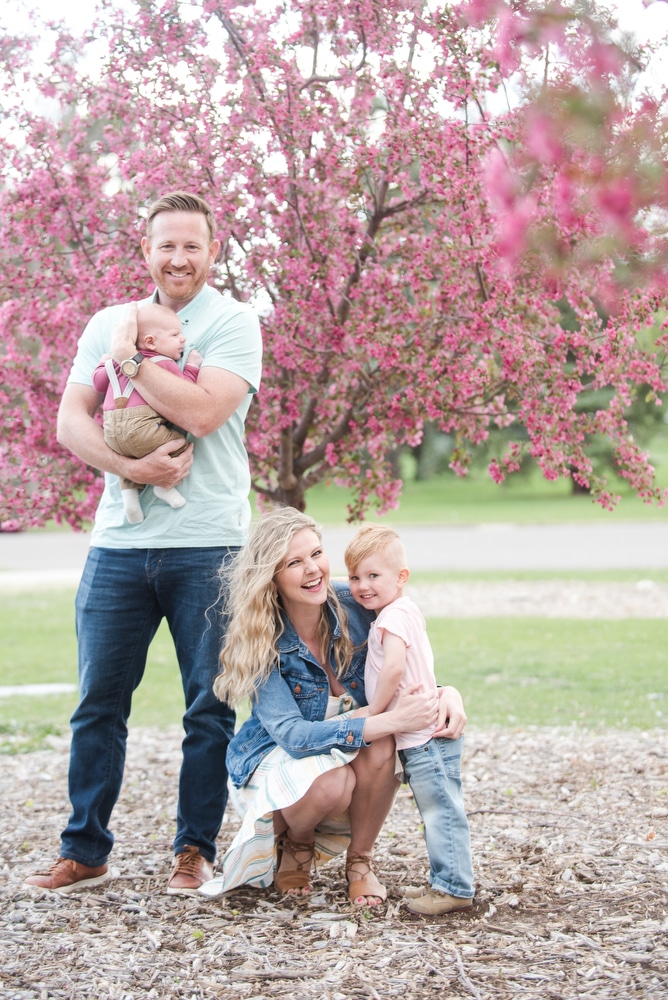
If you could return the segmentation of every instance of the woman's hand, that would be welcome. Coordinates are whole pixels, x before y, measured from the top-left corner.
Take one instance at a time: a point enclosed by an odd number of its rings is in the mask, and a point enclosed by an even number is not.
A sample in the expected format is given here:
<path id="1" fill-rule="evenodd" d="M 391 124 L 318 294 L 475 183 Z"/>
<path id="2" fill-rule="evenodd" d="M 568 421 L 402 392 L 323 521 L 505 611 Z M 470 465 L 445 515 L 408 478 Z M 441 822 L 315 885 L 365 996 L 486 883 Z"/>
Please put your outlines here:
<path id="1" fill-rule="evenodd" d="M 426 691 L 420 685 L 401 691 L 394 708 L 374 716 L 368 716 L 363 729 L 363 739 L 368 742 L 403 731 L 409 731 L 436 726 L 434 737 L 443 737 L 457 740 L 462 734 L 467 722 L 462 699 L 457 689 L 449 686 L 438 689 L 436 694 Z M 356 714 L 360 716 L 368 709 L 360 709 Z"/>
<path id="2" fill-rule="evenodd" d="M 409 731 L 425 728 L 435 725 L 439 717 L 438 706 L 438 699 L 433 692 L 425 690 L 422 686 L 414 686 L 401 692 L 394 707 L 387 714 L 392 716 L 395 727 L 394 732 Z"/>
<path id="3" fill-rule="evenodd" d="M 442 737 L 452 739 L 458 739 L 463 734 L 467 721 L 462 698 L 458 690 L 450 685 L 438 689 L 439 701 L 438 722 L 434 737 Z"/>

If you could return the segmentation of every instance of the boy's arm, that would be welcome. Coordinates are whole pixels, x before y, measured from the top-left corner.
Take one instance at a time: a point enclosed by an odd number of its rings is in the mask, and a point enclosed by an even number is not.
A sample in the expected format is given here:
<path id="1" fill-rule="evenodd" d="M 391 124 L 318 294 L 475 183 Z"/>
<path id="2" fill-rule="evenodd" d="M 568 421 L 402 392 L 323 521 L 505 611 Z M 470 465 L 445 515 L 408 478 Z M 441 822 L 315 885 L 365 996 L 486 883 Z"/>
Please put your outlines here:
<path id="1" fill-rule="evenodd" d="M 395 695 L 404 674 L 406 663 L 406 644 L 399 636 L 383 629 L 382 643 L 383 647 L 383 665 L 379 673 L 376 688 L 372 699 L 369 705 L 369 715 L 376 715 L 385 711 Z"/>

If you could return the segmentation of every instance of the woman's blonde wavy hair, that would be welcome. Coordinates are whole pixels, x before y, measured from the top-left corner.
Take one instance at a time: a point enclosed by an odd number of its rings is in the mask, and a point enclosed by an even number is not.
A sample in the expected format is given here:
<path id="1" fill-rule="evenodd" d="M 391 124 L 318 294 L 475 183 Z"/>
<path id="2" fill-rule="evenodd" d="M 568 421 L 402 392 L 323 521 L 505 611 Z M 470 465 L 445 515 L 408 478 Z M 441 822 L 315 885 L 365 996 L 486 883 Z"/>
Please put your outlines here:
<path id="1" fill-rule="evenodd" d="M 284 562 L 290 544 L 295 534 L 305 528 L 312 529 L 321 540 L 321 529 L 311 517 L 291 507 L 279 507 L 264 515 L 251 529 L 248 541 L 229 568 L 223 571 L 223 582 L 227 588 L 225 610 L 228 620 L 225 644 L 220 656 L 221 670 L 214 682 L 214 691 L 219 700 L 235 705 L 254 695 L 259 685 L 267 678 L 278 659 L 278 640 L 283 631 L 280 599 L 274 578 Z M 347 619 L 331 584 L 327 595 L 341 623 L 341 636 L 334 641 L 335 671 L 339 677 L 350 664 L 353 648 L 348 634 Z M 325 602 L 322 606 L 318 632 L 323 648 L 329 648 L 331 630 Z"/>

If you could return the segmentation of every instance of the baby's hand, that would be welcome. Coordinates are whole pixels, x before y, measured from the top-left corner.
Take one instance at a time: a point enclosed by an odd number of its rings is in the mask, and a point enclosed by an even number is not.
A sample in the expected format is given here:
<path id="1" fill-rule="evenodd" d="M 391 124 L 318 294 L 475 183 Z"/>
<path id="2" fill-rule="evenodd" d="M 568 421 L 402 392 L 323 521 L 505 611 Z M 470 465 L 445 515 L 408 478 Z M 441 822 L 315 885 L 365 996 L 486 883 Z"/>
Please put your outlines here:
<path id="1" fill-rule="evenodd" d="M 188 364 L 198 368 L 202 365 L 203 357 L 196 349 L 192 349 L 189 353 L 186 359 L 186 364 Z"/>

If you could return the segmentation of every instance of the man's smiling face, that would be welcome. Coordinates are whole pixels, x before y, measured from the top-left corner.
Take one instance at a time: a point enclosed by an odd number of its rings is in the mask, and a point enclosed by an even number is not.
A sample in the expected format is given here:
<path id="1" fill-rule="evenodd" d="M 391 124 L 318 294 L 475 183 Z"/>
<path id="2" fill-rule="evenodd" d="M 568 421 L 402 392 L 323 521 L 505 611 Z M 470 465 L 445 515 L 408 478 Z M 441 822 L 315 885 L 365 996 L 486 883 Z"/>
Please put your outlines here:
<path id="1" fill-rule="evenodd" d="M 177 311 L 193 299 L 207 282 L 210 269 L 218 252 L 220 244 L 217 240 L 211 240 L 205 216 L 200 212 L 176 211 L 160 213 L 153 219 L 149 236 L 142 239 L 142 247 L 150 275 L 157 286 L 159 302 Z"/>

